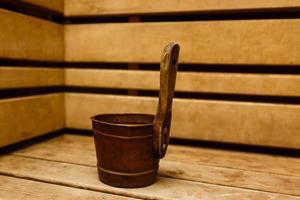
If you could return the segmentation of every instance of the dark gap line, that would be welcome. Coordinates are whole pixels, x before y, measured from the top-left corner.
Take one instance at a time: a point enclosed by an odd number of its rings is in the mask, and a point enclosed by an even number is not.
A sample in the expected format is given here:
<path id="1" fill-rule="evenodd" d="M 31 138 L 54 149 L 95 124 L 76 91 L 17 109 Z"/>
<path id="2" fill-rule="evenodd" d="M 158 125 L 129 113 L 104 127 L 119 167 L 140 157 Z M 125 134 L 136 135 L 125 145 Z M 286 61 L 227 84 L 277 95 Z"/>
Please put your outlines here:
<path id="1" fill-rule="evenodd" d="M 53 10 L 37 5 L 36 5 L 22 1 L 16 0 L 1 0 L 0 4 L 0 8 L 20 13 L 26 15 L 53 22 L 62 24 L 64 20 L 64 18 L 63 13 Z"/>
<path id="2" fill-rule="evenodd" d="M 3 154 L 8 154 L 18 150 L 23 149 L 30 146 L 35 144 L 44 142 L 50 139 L 52 139 L 59 136 L 64 134 L 65 133 L 65 129 L 62 129 L 48 133 L 44 135 L 39 136 L 24 140 L 4 147 L 0 147 L 0 155 Z"/>
<path id="3" fill-rule="evenodd" d="M 55 62 L 47 61 L 25 60 L 3 59 L 0 58 L 0 67 L 18 67 L 22 66 L 27 67 L 33 67 L 56 68 L 63 68 L 86 69 L 98 69 L 121 70 L 142 70 L 159 71 L 160 67 L 160 63 L 147 63 L 149 64 L 141 63 L 122 63 L 114 62 L 110 63 L 102 62 Z M 184 63 L 178 65 L 178 71 L 187 72 L 206 72 L 235 73 L 244 73 L 267 74 L 288 74 L 295 75 L 300 74 L 300 65 L 257 65 L 235 64 L 207 64 L 203 63 L 195 64 L 188 64 Z M 139 66 L 137 67 L 127 67 L 129 66 Z"/>
<path id="4" fill-rule="evenodd" d="M 23 97 L 35 95 L 39 95 L 55 93 L 60 93 L 64 92 L 64 86 L 49 86 L 47 87 L 31 87 L 25 88 L 7 89 L 0 89 L 0 99 L 12 98 L 19 97 Z"/>
<path id="5" fill-rule="evenodd" d="M 227 101 L 242 102 L 265 103 L 279 104 L 283 104 L 300 105 L 300 97 L 288 96 L 280 96 L 260 95 L 238 94 L 230 94 L 212 93 L 190 92 L 181 92 L 175 91 L 174 97 L 179 99 L 184 98 L 182 99 L 208 100 Z M 128 95 L 128 90 L 126 89 L 98 88 L 100 87 L 85 87 L 69 86 L 65 86 L 65 92 L 81 93 L 100 94 L 124 95 Z M 159 90 L 137 90 L 137 95 L 133 94 L 129 96 L 135 96 L 154 97 L 158 98 L 159 94 Z"/>
<path id="6" fill-rule="evenodd" d="M 278 147 L 274 147 L 255 145 L 241 144 L 225 142 L 210 141 L 200 140 L 196 140 L 176 138 L 171 137 L 169 143 L 178 145 L 187 146 L 201 147 L 205 148 L 214 149 L 227 150 L 253 153 L 264 154 L 283 156 L 294 157 L 300 157 L 300 149 L 293 149 Z M 92 130 L 77 129 L 71 128 L 65 128 L 64 131 L 69 134 L 80 135 L 93 136 L 93 134 Z"/>
<path id="7" fill-rule="evenodd" d="M 278 8 L 254 9 L 230 10 L 208 11 L 182 12 L 172 13 L 165 13 L 135 14 L 111 15 L 99 16 L 95 15 L 91 16 L 82 16 L 64 17 L 64 24 L 77 24 L 100 23 L 129 23 L 136 23 L 136 21 L 129 21 L 130 17 L 135 17 L 139 18 L 139 23 L 148 22 L 171 22 L 194 21 L 208 21 L 241 20 L 249 20 L 282 19 L 295 19 L 300 18 L 300 7 L 295 7 L 291 8 Z"/>

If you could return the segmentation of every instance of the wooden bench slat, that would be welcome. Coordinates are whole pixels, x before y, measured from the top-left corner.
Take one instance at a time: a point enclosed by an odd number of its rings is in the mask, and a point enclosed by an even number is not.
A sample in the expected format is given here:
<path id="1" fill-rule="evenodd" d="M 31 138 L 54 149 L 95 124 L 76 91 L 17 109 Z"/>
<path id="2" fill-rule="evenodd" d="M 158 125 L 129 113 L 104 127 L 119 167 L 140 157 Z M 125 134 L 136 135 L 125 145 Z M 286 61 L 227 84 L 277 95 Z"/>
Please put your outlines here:
<path id="1" fill-rule="evenodd" d="M 284 74 L 280 75 L 272 74 L 252 74 L 230 73 L 218 73 L 196 72 L 178 72 L 176 86 L 176 91 L 187 92 L 201 92 L 220 93 L 243 94 L 268 95 L 296 96 L 300 96 L 300 75 L 288 75 Z M 66 86 L 85 86 L 90 87 L 113 88 L 129 89 L 152 90 L 159 90 L 159 72 L 142 70 L 120 70 L 98 69 L 77 69 L 67 68 L 65 71 Z"/>
<path id="2" fill-rule="evenodd" d="M 134 14 L 171 13 L 195 12 L 200 11 L 225 11 L 232 10 L 255 9 L 289 8 L 299 7 L 300 5 L 299 1 L 295 0 L 263 0 L 265 1 L 255 0 L 250 1 L 232 0 L 223 1 L 215 0 L 162 0 L 158 1 L 154 0 L 116 0 L 112 1 L 108 0 L 65 0 L 64 9 L 65 7 L 65 16 L 79 16 L 100 15 L 98 16 L 107 15 Z"/>
<path id="3" fill-rule="evenodd" d="M 280 175 L 299 177 L 300 171 L 300 160 L 296 158 L 281 156 L 275 156 L 263 154 L 236 151 L 212 149 L 197 147 L 183 146 L 171 144 L 168 148 L 168 152 L 164 160 L 176 161 L 180 162 L 193 164 L 227 168 L 240 170 L 243 171 L 250 171 L 275 174 Z M 35 144 L 29 147 L 14 152 L 14 154 L 28 156 L 36 158 L 44 158 L 47 154 L 48 159 L 64 162 L 79 164 L 94 166 L 96 161 L 93 137 L 89 136 L 80 135 L 64 134 L 64 135 L 53 138 L 41 143 Z M 49 152 L 54 151 L 53 148 L 64 149 L 70 149 L 70 151 L 59 151 L 53 154 L 48 155 Z M 251 161 L 255 159 L 255 163 Z"/>
<path id="4" fill-rule="evenodd" d="M 65 25 L 65 61 L 109 62 L 120 62 L 155 63 L 160 62 L 161 49 L 170 41 L 177 41 L 181 46 L 180 63 L 242 64 L 261 64 L 284 65 L 295 65 L 300 64 L 300 36 L 300 19 L 284 19 L 280 20 L 243 20 L 184 22 L 120 23 L 91 24 L 69 25 Z"/>
<path id="5" fill-rule="evenodd" d="M 284 195 L 272 193 L 230 187 L 189 181 L 180 180 L 171 178 L 159 177 L 156 183 L 150 186 L 131 190 L 121 188 L 117 188 L 105 185 L 98 180 L 97 171 L 96 167 L 77 165 L 72 164 L 55 162 L 44 160 L 34 159 L 10 155 L 0 157 L 0 173 L 6 173 L 18 177 L 27 177 L 31 179 L 57 184 L 62 184 L 68 186 L 84 188 L 89 190 L 98 191 L 145 199 L 197 199 L 200 197 L 204 197 L 208 199 L 242 199 L 246 198 L 261 199 L 274 199 L 278 198 L 287 199 L 298 199 L 297 197 L 289 195 Z M 17 166 L 16 163 L 20 163 Z"/>
<path id="6" fill-rule="evenodd" d="M 35 5 L 43 7 L 57 12 L 63 13 L 64 7 L 64 0 L 19 0 L 21 1 Z"/>
<path id="7" fill-rule="evenodd" d="M 298 188 L 300 187 L 300 160 L 282 157 L 275 157 L 257 154 L 248 156 L 248 153 L 240 153 L 238 158 L 231 158 L 233 153 L 222 151 L 198 148 L 193 148 L 192 151 L 187 147 L 181 147 L 170 145 L 168 150 L 167 157 L 160 161 L 160 165 L 159 176 L 196 181 L 229 186 L 287 194 L 296 195 L 300 195 Z M 96 166 L 96 158 L 93 141 L 92 137 L 65 135 L 21 150 L 14 153 L 14 155 L 18 155 L 40 159 L 46 158 L 49 160 L 78 164 L 88 166 Z M 220 160 L 219 166 L 215 166 L 210 160 Z M 281 175 L 282 171 L 289 175 Z M 204 162 L 200 160 L 207 160 L 207 163 Z M 234 165 L 238 163 L 243 166 Z M 224 162 L 225 168 L 221 163 Z"/>
<path id="8" fill-rule="evenodd" d="M 106 199 L 121 200 L 130 199 L 134 198 L 125 197 L 109 194 L 87 190 L 58 185 L 57 185 L 29 180 L 0 175 L 0 199 L 21 199 L 23 200 L 42 199 L 48 200 L 53 199 L 63 199 L 67 200 L 82 199 L 89 199 L 93 200 Z"/>
<path id="9" fill-rule="evenodd" d="M 27 139 L 61 129 L 65 127 L 64 118 L 64 94 L 58 94 L 39 95 L 27 97 L 13 98 L 0 100 L 0 143 L 0 147 L 4 146 Z"/>
<path id="10" fill-rule="evenodd" d="M 55 86 L 60 86 L 64 85 L 64 69 L 60 69 L 36 67 L 10 67 L 4 66 L 6 67 L 0 67 L 0 89 L 22 88 L 29 87 L 34 87 Z"/>
<path id="11" fill-rule="evenodd" d="M 299 149 L 300 143 L 299 133 L 300 125 L 300 106 L 296 105 L 275 104 L 263 103 L 239 102 L 206 100 L 184 99 L 174 99 L 173 118 L 171 132 L 171 137 L 216 141 L 258 145 L 293 148 Z M 156 110 L 157 98 L 151 97 L 143 97 L 116 95 L 90 94 L 70 93 L 66 93 L 66 125 L 68 128 L 91 129 L 90 117 L 96 114 L 107 113 L 150 113 L 154 114 Z"/>
<path id="12" fill-rule="evenodd" d="M 0 42 L 1 46 L 0 51 L 0 58 L 19 59 L 33 60 L 54 61 L 62 61 L 64 57 L 63 41 L 64 29 L 63 25 L 40 19 L 33 17 L 10 11 L 2 9 L 0 9 L 0 25 L 1 29 L 0 36 Z"/>

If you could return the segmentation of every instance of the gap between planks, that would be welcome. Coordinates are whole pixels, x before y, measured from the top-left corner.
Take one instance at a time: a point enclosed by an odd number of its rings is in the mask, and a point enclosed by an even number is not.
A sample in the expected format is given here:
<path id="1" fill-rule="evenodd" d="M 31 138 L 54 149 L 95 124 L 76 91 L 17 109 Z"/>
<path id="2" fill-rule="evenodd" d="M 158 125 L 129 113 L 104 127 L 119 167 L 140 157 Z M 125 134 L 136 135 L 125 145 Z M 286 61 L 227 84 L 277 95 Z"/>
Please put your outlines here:
<path id="1" fill-rule="evenodd" d="M 300 179 L 299 175 L 300 167 L 300 161 L 294 158 L 276 157 L 265 155 L 259 155 L 255 154 L 247 156 L 248 153 L 227 152 L 227 159 L 226 156 L 226 151 L 214 150 L 210 150 L 199 148 L 182 147 L 170 145 L 170 151 L 167 155 L 166 159 L 161 160 L 159 175 L 165 177 L 213 184 L 234 187 L 250 189 L 260 191 L 265 191 L 284 194 L 299 195 Z M 92 137 L 73 135 L 64 135 L 45 142 L 18 151 L 12 154 L 19 156 L 57 162 L 62 162 L 70 164 L 81 165 L 88 167 L 95 167 L 96 161 Z M 197 158 L 202 157 L 207 160 L 210 157 L 218 157 L 222 158 L 216 163 L 212 162 L 207 164 Z M 267 163 L 276 165 L 281 163 L 279 167 L 271 169 L 271 173 L 268 172 Z M 251 161 L 267 161 L 251 167 Z M 265 171 L 254 171 L 259 167 L 265 167 Z M 228 160 L 224 167 L 221 165 L 223 160 Z M 228 166 L 228 163 L 235 164 L 232 166 Z M 281 172 L 280 166 L 284 169 Z M 186 154 L 187 158 L 183 158 Z M 245 166 L 240 167 L 241 164 Z M 233 160 L 231 157 L 233 154 Z"/>

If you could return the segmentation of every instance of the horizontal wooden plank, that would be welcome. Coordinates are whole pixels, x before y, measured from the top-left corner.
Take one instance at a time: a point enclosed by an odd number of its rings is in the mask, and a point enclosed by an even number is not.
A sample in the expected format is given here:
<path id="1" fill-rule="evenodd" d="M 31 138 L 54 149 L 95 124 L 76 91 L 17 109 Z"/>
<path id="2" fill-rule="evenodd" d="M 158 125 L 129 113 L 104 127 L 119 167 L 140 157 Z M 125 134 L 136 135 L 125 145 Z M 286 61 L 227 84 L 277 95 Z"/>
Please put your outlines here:
<path id="1" fill-rule="evenodd" d="M 176 41 L 181 45 L 180 63 L 197 63 L 240 64 L 270 64 L 279 65 L 281 64 L 294 65 L 300 64 L 300 36 L 300 19 L 283 19 L 281 20 L 249 20 L 182 22 L 138 23 L 117 23 L 95 24 L 65 25 L 65 47 L 66 61 L 110 62 L 128 62 L 151 63 L 159 63 L 162 49 L 169 41 Z"/>
<path id="2" fill-rule="evenodd" d="M 300 188 L 300 159 L 280 157 L 274 157 L 266 155 L 233 152 L 200 148 L 192 148 L 181 146 L 170 145 L 166 158 L 160 161 L 160 165 L 159 176 L 168 177 L 186 180 L 190 180 L 234 187 L 243 188 L 295 195 L 300 195 L 299 186 Z M 16 152 L 13 154 L 40 159 L 46 158 L 50 160 L 92 166 L 96 166 L 96 156 L 92 137 L 73 135 L 64 135 L 51 140 L 34 145 Z M 217 167 L 211 160 L 223 160 L 225 166 L 220 163 Z M 199 161 L 200 159 L 208 161 L 206 163 Z M 237 160 L 242 166 L 236 165 Z M 284 172 L 289 175 L 277 174 Z M 214 157 L 211 158 L 212 153 Z"/>
<path id="3" fill-rule="evenodd" d="M 10 67 L 4 66 L 6 67 L 0 67 L 0 89 L 20 88 L 31 87 L 57 86 L 61 86 L 64 85 L 64 69 L 53 68 L 31 67 Z"/>
<path id="4" fill-rule="evenodd" d="M 93 200 L 106 199 L 121 200 L 130 199 L 134 199 L 132 198 L 125 197 L 109 194 L 81 189 L 64 186 L 51 184 L 29 180 L 0 175 L 0 199 L 6 200 L 13 199 L 20 199 L 24 200 L 43 199 L 47 200 L 60 199 L 70 200 L 79 199 L 89 199 Z"/>
<path id="5" fill-rule="evenodd" d="M 65 16 L 78 16 L 101 15 L 109 15 L 132 14 L 137 14 L 170 13 L 196 12 L 203 11 L 223 11 L 232 10 L 255 9 L 282 8 L 300 7 L 300 4 L 298 0 L 263 0 L 265 1 L 257 0 L 248 1 L 234 0 L 221 1 L 217 0 L 201 0 L 203 1 L 195 0 L 162 0 L 158 1 L 154 0 L 116 0 L 112 1 L 108 0 L 65 0 Z"/>
<path id="6" fill-rule="evenodd" d="M 64 120 L 64 95 L 57 93 L 58 94 L 39 95 L 27 97 L 13 98 L 0 100 L 0 143 L 0 147 L 20 141 L 40 135 L 64 128 L 65 125 Z"/>
<path id="7" fill-rule="evenodd" d="M 63 13 L 64 1 L 65 0 L 19 0 L 21 1 L 35 5 L 52 10 L 58 12 Z"/>
<path id="8" fill-rule="evenodd" d="M 237 188 L 190 181 L 180 180 L 172 178 L 159 177 L 155 184 L 150 186 L 136 189 L 128 189 L 112 187 L 105 185 L 98 180 L 97 171 L 96 167 L 77 165 L 66 163 L 62 163 L 45 160 L 34 159 L 10 155 L 0 157 L 0 173 L 4 173 L 19 177 L 27 177 L 31 179 L 57 184 L 62 184 L 68 186 L 83 188 L 90 190 L 98 191 L 145 199 L 199 199 L 199 197 L 203 197 L 206 199 L 243 199 L 247 198 L 252 199 L 298 199 L 297 197 L 289 195 L 283 195 L 272 193 Z M 16 163 L 20 163 L 17 166 Z"/>
<path id="9" fill-rule="evenodd" d="M 261 103 L 239 102 L 204 100 L 182 99 L 174 99 L 174 109 L 171 133 L 171 137 L 215 141 L 269 146 L 293 148 L 299 149 L 300 143 L 299 131 L 300 129 L 300 105 L 295 105 L 273 104 Z M 96 114 L 105 113 L 155 113 L 156 110 L 157 98 L 149 97 L 142 97 L 115 95 L 89 94 L 66 93 L 66 125 L 68 128 L 91 129 L 90 117 Z"/>
<path id="10" fill-rule="evenodd" d="M 175 161 L 186 163 L 204 165 L 208 166 L 221 167 L 246 171 L 258 172 L 289 176 L 299 177 L 300 171 L 300 159 L 291 157 L 281 156 L 275 156 L 264 154 L 246 152 L 225 150 L 186 146 L 170 144 L 168 148 L 167 154 L 164 160 Z M 80 135 L 73 135 L 71 131 L 70 133 L 58 136 L 43 142 L 35 144 L 29 147 L 13 152 L 13 154 L 18 155 L 26 156 L 34 158 L 42 158 L 46 157 L 51 160 L 70 163 L 95 166 L 96 162 L 94 140 L 92 136 Z M 69 151 L 64 151 L 64 150 L 49 154 L 55 147 L 58 149 L 69 149 Z"/>
<path id="11" fill-rule="evenodd" d="M 63 37 L 64 31 L 63 26 L 52 22 L 25 15 L 2 9 L 0 9 L 0 25 L 1 29 L 0 36 L 0 41 L 1 45 L 0 52 L 0 58 L 19 59 L 23 59 L 51 61 L 62 61 L 64 57 L 63 41 Z"/>
<path id="12" fill-rule="evenodd" d="M 243 94 L 270 95 L 295 96 L 300 96 L 300 75 L 293 75 L 257 74 L 222 73 L 191 72 L 178 72 L 177 76 L 176 91 L 187 92 L 201 92 L 220 93 Z M 113 88 L 130 89 L 153 90 L 158 90 L 159 86 L 159 72 L 142 70 L 117 70 L 95 69 L 77 69 L 67 68 L 65 71 L 66 86 L 85 86 L 90 87 Z"/>

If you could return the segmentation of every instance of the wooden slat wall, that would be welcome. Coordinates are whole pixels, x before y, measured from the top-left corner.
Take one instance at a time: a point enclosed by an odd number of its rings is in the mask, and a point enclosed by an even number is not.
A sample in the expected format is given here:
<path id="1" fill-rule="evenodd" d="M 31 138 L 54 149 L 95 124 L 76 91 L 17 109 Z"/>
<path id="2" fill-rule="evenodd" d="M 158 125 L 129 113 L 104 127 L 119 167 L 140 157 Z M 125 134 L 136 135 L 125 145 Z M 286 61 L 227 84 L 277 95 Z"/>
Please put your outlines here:
<path id="1" fill-rule="evenodd" d="M 284 64 L 288 64 L 295 65 L 300 63 L 300 19 L 290 19 L 288 20 L 245 20 L 223 21 L 176 22 L 130 23 L 94 24 L 66 25 L 65 30 L 65 57 L 66 61 L 78 61 L 119 62 L 128 62 L 151 63 L 159 62 L 162 49 L 169 41 L 177 41 L 181 46 L 180 63 L 187 63 L 233 64 L 271 64 L 275 65 Z"/>
<path id="2" fill-rule="evenodd" d="M 237 94 L 277 95 L 284 96 L 300 96 L 300 75 L 292 75 L 286 74 L 282 75 L 276 74 L 261 74 L 223 73 L 217 72 L 213 73 L 203 72 L 178 72 L 176 87 L 176 91 L 187 92 L 209 92 L 214 93 Z M 67 86 L 81 86 L 90 87 L 113 88 L 127 89 L 148 90 L 158 90 L 159 86 L 159 71 L 135 70 L 121 70 L 99 69 L 75 69 L 67 68 L 65 71 L 65 82 Z"/>
<path id="3" fill-rule="evenodd" d="M 0 42 L 1 46 L 0 51 L 0 58 L 11 59 L 24 59 L 29 60 L 52 61 L 62 61 L 64 57 L 63 40 L 63 34 L 64 30 L 62 25 L 52 22 L 40 19 L 22 14 L 2 9 L 0 9 L 0 25 L 1 29 L 0 36 Z"/>
<path id="4" fill-rule="evenodd" d="M 193 67 L 178 73 L 176 91 L 184 93 L 184 98 L 174 99 L 174 114 L 171 137 L 224 142 L 291 148 L 299 149 L 300 113 L 299 99 L 300 89 L 299 79 L 300 51 L 300 18 L 287 19 L 281 18 L 275 19 L 264 18 L 263 12 L 284 11 L 282 12 L 300 10 L 300 1 L 275 1 L 277 0 L 243 2 L 239 0 L 223 1 L 172 1 L 168 0 L 158 1 L 145 0 L 141 1 L 105 1 L 65 0 L 65 15 L 69 17 L 89 17 L 125 16 L 129 17 L 129 21 L 138 23 L 106 23 L 87 21 L 90 23 L 70 24 L 65 26 L 65 60 L 69 62 L 88 62 L 93 69 L 79 68 L 65 70 L 65 82 L 67 86 L 80 87 L 80 92 L 86 87 L 91 88 L 102 88 L 132 90 L 137 90 L 134 94 L 138 95 L 140 90 L 158 90 L 158 71 L 139 70 L 139 64 L 145 64 L 158 65 L 162 48 L 170 41 L 177 41 L 181 46 L 180 63 L 185 65 L 181 69 L 192 63 Z M 87 129 L 91 128 L 89 117 L 98 113 L 142 112 L 155 114 L 157 97 L 150 97 L 98 94 L 89 94 L 85 93 L 66 93 L 66 126 L 70 128 Z M 233 14 L 230 19 L 222 20 L 219 14 L 218 19 L 210 20 L 203 19 L 188 21 L 176 21 L 176 17 L 185 14 L 201 15 L 201 14 L 222 13 L 223 16 Z M 121 69 L 110 69 L 110 65 L 101 64 L 100 69 L 95 69 L 99 62 L 118 63 L 127 64 L 131 70 Z M 212 96 L 208 99 L 195 98 L 194 94 L 209 94 L 219 95 L 216 99 Z M 175 20 L 171 22 L 162 17 L 160 22 L 159 17 L 173 13 Z M 248 13 L 252 14 L 252 18 L 239 18 L 238 13 Z M 237 97 L 234 102 L 226 100 L 225 95 L 234 97 L 239 96 L 241 102 Z M 143 22 L 144 16 L 155 16 L 155 22 L 151 22 L 151 17 L 147 18 L 148 22 Z M 271 101 L 277 97 L 276 103 L 262 103 Z M 246 68 L 252 72 L 248 74 L 242 69 Z M 298 100 L 291 102 L 286 97 Z M 259 12 L 258 20 L 253 16 Z M 209 71 L 210 66 L 215 70 Z M 226 70 L 221 68 L 226 65 Z M 206 70 L 202 70 L 205 64 Z"/>
<path id="5" fill-rule="evenodd" d="M 139 70 L 139 64 L 149 63 L 158 66 L 162 49 L 169 41 L 178 41 L 181 46 L 180 64 L 193 64 L 193 68 L 178 74 L 177 91 L 185 93 L 185 98 L 175 99 L 172 132 L 173 137 L 280 147 L 299 148 L 300 144 L 299 137 L 299 103 L 277 100 L 277 103 L 262 103 L 253 98 L 247 100 L 247 95 L 262 96 L 266 99 L 277 97 L 298 99 L 300 94 L 299 73 L 294 73 L 293 68 L 297 71 L 300 64 L 300 19 L 263 19 L 263 14 L 260 14 L 261 19 L 241 19 L 223 20 L 219 18 L 214 20 L 184 21 L 162 22 L 151 22 L 129 23 L 101 23 L 98 17 L 117 16 L 127 16 L 131 22 L 139 22 L 137 15 L 145 16 L 155 15 L 157 19 L 166 13 L 178 15 L 184 14 L 219 13 L 227 14 L 248 11 L 252 13 L 267 11 L 294 11 L 300 8 L 299 1 L 270 0 L 266 1 L 254 1 L 243 3 L 239 0 L 224 1 L 172 1 L 168 0 L 158 1 L 142 0 L 129 2 L 128 0 L 104 1 L 64 0 L 64 12 L 71 20 L 68 25 L 62 25 L 6 10 L 0 10 L 0 26 L 4 27 L 0 35 L 0 58 L 48 61 L 86 62 L 74 68 L 66 68 L 63 72 L 58 69 L 33 69 L 25 67 L 11 69 L 6 66 L 0 68 L 5 78 L 0 81 L 1 89 L 33 87 L 60 86 L 64 78 L 66 86 L 77 87 L 77 91 L 82 93 L 66 93 L 66 128 L 90 129 L 89 117 L 94 114 L 105 112 L 138 112 L 155 113 L 157 97 L 93 94 L 86 93 L 85 88 L 98 93 L 104 88 L 130 90 L 137 90 L 134 94 L 139 94 L 139 90 L 158 90 L 158 71 Z M 104 62 L 111 63 L 122 63 L 135 70 L 115 70 L 105 66 Z M 196 98 L 190 94 L 219 94 L 218 99 L 207 100 Z M 233 96 L 238 95 L 246 98 L 245 102 L 221 100 L 225 94 Z M 225 66 L 235 65 L 234 73 L 220 69 Z M 14 79 L 17 73 L 25 75 L 29 73 L 28 79 Z M 215 67 L 214 72 L 202 71 L 201 66 L 207 64 L 206 68 Z M 79 24 L 72 24 L 72 15 L 82 20 Z M 288 70 L 283 73 L 280 70 L 273 74 L 269 67 Z M 253 70 L 249 73 L 242 72 L 242 66 L 250 70 L 253 65 Z M 263 70 L 268 68 L 267 73 L 259 71 L 258 67 Z M 61 97 L 60 104 L 64 105 L 64 99 Z M 98 19 L 91 24 L 94 16 Z M 45 76 L 43 80 L 39 79 L 40 76 Z M 65 111 L 60 111 L 63 117 Z M 44 6 L 37 1 L 37 5 Z M 53 127 L 49 132 L 57 129 Z M 83 18 L 88 15 L 92 18 Z"/>
<path id="6" fill-rule="evenodd" d="M 64 69 L 55 67 L 53 63 L 49 68 L 50 62 L 63 61 L 64 57 L 63 40 L 63 25 L 16 12 L 3 9 L 0 9 L 0 96 L 0 147 L 5 146 L 37 136 L 59 130 L 65 127 L 64 112 L 64 97 L 63 93 L 44 94 L 48 87 L 60 87 L 64 85 Z M 55 10 L 60 1 L 48 1 L 49 9 Z M 46 5 L 44 1 L 26 1 L 42 6 Z M 43 61 L 47 61 L 48 67 L 43 67 Z M 44 91 L 42 96 L 39 91 L 40 91 Z M 11 94 L 16 98 L 11 98 Z"/>
<path id="7" fill-rule="evenodd" d="M 201 100 L 181 99 L 175 99 L 173 119 L 171 131 L 171 137 L 194 139 L 208 140 L 224 142 L 230 142 L 246 144 L 273 146 L 292 148 L 299 148 L 300 144 L 299 129 L 300 131 L 300 106 L 279 104 L 250 103 L 240 102 Z M 126 113 L 130 112 L 137 113 L 150 113 L 154 114 L 156 110 L 157 98 L 149 97 L 138 97 L 118 95 L 84 94 L 66 93 L 66 126 L 70 128 L 87 129 L 91 129 L 90 117 L 96 114 L 103 113 Z"/>
<path id="8" fill-rule="evenodd" d="M 224 1 L 216 0 L 160 0 L 161 1 L 153 0 L 107 0 L 64 0 L 64 12 L 66 16 L 79 16 L 102 15 L 142 14 L 165 13 L 199 12 L 200 11 L 224 11 L 233 10 L 256 9 L 288 8 L 300 7 L 300 2 L 297 0 L 263 0 L 265 1 L 257 0 L 246 1 L 236 0 L 228 0 Z"/>
<path id="9" fill-rule="evenodd" d="M 14 67 L 16 66 L 10 67 L 6 66 L 4 67 L 0 67 L 0 89 L 24 88 L 30 87 L 34 87 L 57 86 L 63 86 L 64 84 L 64 69 L 54 68 L 31 67 Z"/>
<path id="10" fill-rule="evenodd" d="M 65 125 L 64 120 L 64 95 L 57 93 L 58 94 L 38 95 L 34 96 L 5 99 L 0 100 L 0 147 L 8 145 L 19 141 L 50 132 L 64 128 Z"/>
<path id="11" fill-rule="evenodd" d="M 62 0 L 18 0 L 21 1 L 35 5 L 52 10 L 58 12 L 63 13 L 64 1 Z"/>

